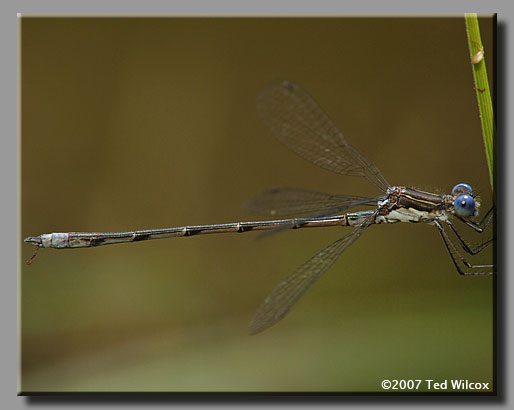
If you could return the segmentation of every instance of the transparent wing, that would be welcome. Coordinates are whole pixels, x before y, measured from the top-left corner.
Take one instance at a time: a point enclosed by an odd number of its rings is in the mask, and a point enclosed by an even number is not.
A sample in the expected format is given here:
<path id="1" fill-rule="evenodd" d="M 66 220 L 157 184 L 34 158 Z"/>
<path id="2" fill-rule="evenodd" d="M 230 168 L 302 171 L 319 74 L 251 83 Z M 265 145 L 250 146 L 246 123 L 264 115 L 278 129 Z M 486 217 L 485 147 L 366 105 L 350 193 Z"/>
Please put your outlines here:
<path id="1" fill-rule="evenodd" d="M 249 326 L 249 334 L 255 334 L 260 332 L 271 326 L 284 317 L 295 304 L 319 278 L 353 242 L 355 242 L 370 224 L 374 215 L 373 214 L 358 227 L 343 237 L 334 242 L 316 254 L 290 274 L 279 284 L 265 300 L 258 309 L 254 317 Z"/>
<path id="2" fill-rule="evenodd" d="M 295 83 L 288 81 L 281 81 L 270 85 L 263 90 L 258 97 L 257 104 L 261 118 L 275 136 L 290 149 L 305 159 L 325 169 L 344 175 L 365 177 L 378 188 L 385 191 L 389 185 L 376 166 L 356 149 L 346 142 L 344 137 L 327 115 L 310 96 Z"/>
<path id="3" fill-rule="evenodd" d="M 377 198 L 372 198 L 356 196 L 336 195 L 298 188 L 284 187 L 275 187 L 264 191 L 256 195 L 244 204 L 244 208 L 249 211 L 257 214 L 282 216 L 289 215 L 296 215 L 308 213 L 322 213 L 324 216 L 328 212 L 332 211 L 337 212 L 359 205 L 377 205 Z"/>

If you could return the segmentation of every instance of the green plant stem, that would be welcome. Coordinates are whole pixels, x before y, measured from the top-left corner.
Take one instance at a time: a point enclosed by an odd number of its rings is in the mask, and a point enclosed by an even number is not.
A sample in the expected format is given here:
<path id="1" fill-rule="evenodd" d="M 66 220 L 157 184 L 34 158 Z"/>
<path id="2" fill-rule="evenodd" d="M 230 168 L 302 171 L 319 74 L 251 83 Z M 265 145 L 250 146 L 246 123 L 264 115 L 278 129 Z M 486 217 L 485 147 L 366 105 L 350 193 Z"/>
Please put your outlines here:
<path id="1" fill-rule="evenodd" d="M 494 161 L 494 149 L 496 137 L 496 129 L 493 109 L 488 79 L 485 62 L 485 54 L 481 40 L 477 14 L 475 13 L 465 13 L 465 19 L 469 49 L 470 51 L 470 64 L 471 62 L 474 77 L 475 89 L 478 103 L 481 122 L 484 142 L 489 169 L 491 185 L 494 191 L 495 174 Z"/>

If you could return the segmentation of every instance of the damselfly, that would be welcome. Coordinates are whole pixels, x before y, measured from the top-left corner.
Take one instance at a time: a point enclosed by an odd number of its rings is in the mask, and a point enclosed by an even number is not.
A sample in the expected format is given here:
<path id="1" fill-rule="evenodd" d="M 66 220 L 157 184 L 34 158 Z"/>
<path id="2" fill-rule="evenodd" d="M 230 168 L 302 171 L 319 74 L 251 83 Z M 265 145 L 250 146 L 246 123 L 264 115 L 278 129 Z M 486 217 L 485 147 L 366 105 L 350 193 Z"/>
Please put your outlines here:
<path id="1" fill-rule="evenodd" d="M 492 243 L 493 238 L 474 246 L 469 245 L 450 220 L 452 216 L 479 233 L 483 233 L 494 215 L 493 206 L 480 221 L 474 219 L 479 209 L 478 199 L 469 185 L 462 183 L 456 184 L 450 195 L 439 195 L 405 187 L 389 185 L 376 166 L 356 149 L 347 142 L 343 135 L 313 99 L 294 82 L 284 81 L 269 85 L 260 93 L 257 103 L 260 115 L 273 134 L 290 149 L 305 159 L 323 168 L 343 175 L 364 177 L 382 193 L 374 198 L 366 197 L 338 195 L 293 188 L 274 188 L 261 193 L 247 203 L 247 208 L 257 213 L 272 215 L 305 215 L 301 217 L 275 220 L 191 226 L 121 232 L 91 233 L 52 233 L 24 239 L 40 248 L 79 248 L 164 238 L 212 233 L 245 232 L 264 230 L 275 232 L 289 228 L 336 226 L 349 226 L 354 228 L 350 232 L 317 253 L 283 280 L 262 303 L 249 326 L 250 333 L 255 334 L 271 326 L 285 316 L 290 309 L 351 244 L 355 242 L 371 224 L 404 222 L 427 223 L 437 228 L 457 270 L 462 275 L 484 275 L 493 273 L 495 265 L 472 265 L 458 248 L 471 255 L 476 255 Z M 371 210 L 339 214 L 355 206 L 373 206 Z M 449 236 L 452 231 L 457 243 Z M 35 254 L 27 263 L 33 263 Z"/>

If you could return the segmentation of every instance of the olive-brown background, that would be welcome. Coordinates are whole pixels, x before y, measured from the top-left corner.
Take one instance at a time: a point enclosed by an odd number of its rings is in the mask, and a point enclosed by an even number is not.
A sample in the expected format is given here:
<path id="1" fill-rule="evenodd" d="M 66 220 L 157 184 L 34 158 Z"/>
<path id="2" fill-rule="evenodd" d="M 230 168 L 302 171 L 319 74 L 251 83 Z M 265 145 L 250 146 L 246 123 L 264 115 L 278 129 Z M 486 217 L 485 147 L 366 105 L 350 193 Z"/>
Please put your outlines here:
<path id="1" fill-rule="evenodd" d="M 275 140 L 257 118 L 254 99 L 262 87 L 278 78 L 297 81 L 320 103 L 351 142 L 376 163 L 390 183 L 446 193 L 458 182 L 468 182 L 480 191 L 486 207 L 492 202 L 463 18 L 453 18 L 290 18 L 143 18 L 22 18 L 21 23 L 21 161 L 22 237 L 50 232 L 111 231 L 251 220 L 240 204 L 266 187 L 285 185 L 330 192 L 372 196 L 378 193 L 364 179 L 336 176 L 304 161 Z M 321 279 L 285 319 L 261 335 L 247 336 L 246 326 L 258 305 L 282 278 L 317 251 L 345 233 L 344 227 L 291 231 L 256 241 L 256 234 L 202 236 L 78 250 L 41 250 L 33 266 L 22 265 L 34 251 L 28 244 L 21 245 L 21 390 L 28 391 L 381 391 L 381 379 L 466 379 L 491 383 L 493 375 L 493 278 L 458 276 L 435 228 L 426 225 L 399 224 L 371 227 Z M 493 67 L 492 18 L 480 19 L 489 74 Z"/>

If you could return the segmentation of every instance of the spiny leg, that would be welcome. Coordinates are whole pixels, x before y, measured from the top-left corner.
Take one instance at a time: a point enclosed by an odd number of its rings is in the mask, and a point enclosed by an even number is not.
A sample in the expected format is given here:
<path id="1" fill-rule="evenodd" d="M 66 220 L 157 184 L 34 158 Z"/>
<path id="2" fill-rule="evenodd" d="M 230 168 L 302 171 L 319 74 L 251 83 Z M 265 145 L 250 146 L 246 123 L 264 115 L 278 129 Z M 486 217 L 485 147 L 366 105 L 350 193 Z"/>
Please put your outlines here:
<path id="1" fill-rule="evenodd" d="M 459 274 L 466 276 L 476 276 L 489 275 L 493 273 L 493 271 L 483 272 L 475 272 L 463 271 L 459 265 L 459 260 L 469 269 L 484 269 L 489 268 L 494 269 L 494 265 L 473 265 L 466 260 L 460 253 L 445 231 L 440 223 L 436 220 L 436 225 L 439 231 L 445 245 L 456 268 Z"/>
<path id="2" fill-rule="evenodd" d="M 483 250 L 487 248 L 494 240 L 496 238 L 492 238 L 481 243 L 477 245 L 473 246 L 467 243 L 461 236 L 455 227 L 450 221 L 446 221 L 447 225 L 448 224 L 459 240 L 461 244 L 463 249 L 468 253 L 472 255 L 475 255 L 479 253 Z"/>

